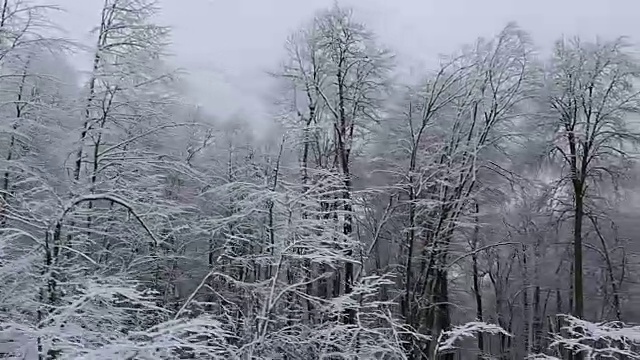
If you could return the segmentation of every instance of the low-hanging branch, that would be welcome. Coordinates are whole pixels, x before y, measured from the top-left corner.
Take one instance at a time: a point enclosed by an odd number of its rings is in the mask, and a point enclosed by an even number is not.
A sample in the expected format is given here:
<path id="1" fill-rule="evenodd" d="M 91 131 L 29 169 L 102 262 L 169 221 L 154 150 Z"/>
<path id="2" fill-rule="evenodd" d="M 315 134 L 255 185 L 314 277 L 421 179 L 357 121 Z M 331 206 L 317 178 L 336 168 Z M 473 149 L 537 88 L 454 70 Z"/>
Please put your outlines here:
<path id="1" fill-rule="evenodd" d="M 151 230 L 128 202 L 113 194 L 90 194 L 88 195 L 84 195 L 72 200 L 69 205 L 66 206 L 61 215 L 56 222 L 55 228 L 57 237 L 61 228 L 61 225 L 66 215 L 78 205 L 85 202 L 100 200 L 105 200 L 110 201 L 123 207 L 129 211 L 129 213 L 133 215 L 145 231 L 153 241 L 154 246 L 158 246 L 164 243 L 164 242 L 155 236 Z"/>

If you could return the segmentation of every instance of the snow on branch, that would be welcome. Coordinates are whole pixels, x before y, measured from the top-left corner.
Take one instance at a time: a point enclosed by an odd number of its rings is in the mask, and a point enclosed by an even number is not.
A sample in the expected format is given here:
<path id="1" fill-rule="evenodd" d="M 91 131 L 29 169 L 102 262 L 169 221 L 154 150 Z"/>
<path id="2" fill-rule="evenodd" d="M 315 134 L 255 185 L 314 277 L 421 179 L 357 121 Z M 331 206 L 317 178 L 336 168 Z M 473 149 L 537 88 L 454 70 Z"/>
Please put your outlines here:
<path id="1" fill-rule="evenodd" d="M 57 224 L 61 224 L 65 216 L 76 206 L 82 203 L 91 201 L 102 200 L 110 201 L 127 209 L 136 219 L 153 241 L 155 246 L 163 243 L 163 241 L 156 237 L 152 231 L 137 213 L 131 204 L 117 196 L 112 194 L 88 194 L 76 198 L 71 201 L 69 205 L 67 205 L 59 219 Z"/>
<path id="2" fill-rule="evenodd" d="M 442 332 L 439 337 L 434 355 L 447 351 L 456 350 L 455 343 L 465 338 L 474 337 L 479 333 L 494 334 L 502 334 L 509 337 L 513 336 L 497 325 L 480 322 L 469 322 L 462 325 L 454 327 L 450 330 Z"/>
<path id="3" fill-rule="evenodd" d="M 637 350 L 638 345 L 640 345 L 640 326 L 631 326 L 617 321 L 613 322 L 607 322 L 595 323 L 573 317 L 569 315 L 562 315 L 565 324 L 561 329 L 567 332 L 565 336 L 556 335 L 553 342 L 550 345 L 551 348 L 561 348 L 584 353 L 586 359 L 616 358 L 622 356 L 628 359 L 640 359 L 640 354 Z"/>

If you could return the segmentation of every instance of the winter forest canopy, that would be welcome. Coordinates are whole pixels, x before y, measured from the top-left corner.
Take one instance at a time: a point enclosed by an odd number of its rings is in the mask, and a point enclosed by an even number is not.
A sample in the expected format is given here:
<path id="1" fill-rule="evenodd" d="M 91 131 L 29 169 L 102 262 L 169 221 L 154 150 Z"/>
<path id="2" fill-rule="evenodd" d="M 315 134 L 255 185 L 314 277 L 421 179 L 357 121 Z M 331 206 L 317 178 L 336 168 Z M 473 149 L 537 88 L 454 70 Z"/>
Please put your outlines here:
<path id="1" fill-rule="evenodd" d="M 560 38 L 549 53 L 540 52 L 526 31 L 513 24 L 436 59 L 439 66 L 425 69 L 408 80 L 399 80 L 392 44 L 381 44 L 353 10 L 338 5 L 320 10 L 283 41 L 281 66 L 271 71 L 275 95 L 268 132 L 257 138 L 248 120 L 220 121 L 190 103 L 180 71 L 173 69 L 166 53 L 170 29 L 154 23 L 157 6 L 150 0 L 105 0 L 88 49 L 56 35 L 49 16 L 59 8 L 32 4 L 27 0 L 0 0 L 0 353 L 0 359 L 288 359 L 443 359 L 640 359 L 640 282 L 640 246 L 634 242 L 640 208 L 636 203 L 640 133 L 640 60 L 629 40 Z M 89 74 L 80 74 L 68 60 L 77 52 L 90 53 Z"/>

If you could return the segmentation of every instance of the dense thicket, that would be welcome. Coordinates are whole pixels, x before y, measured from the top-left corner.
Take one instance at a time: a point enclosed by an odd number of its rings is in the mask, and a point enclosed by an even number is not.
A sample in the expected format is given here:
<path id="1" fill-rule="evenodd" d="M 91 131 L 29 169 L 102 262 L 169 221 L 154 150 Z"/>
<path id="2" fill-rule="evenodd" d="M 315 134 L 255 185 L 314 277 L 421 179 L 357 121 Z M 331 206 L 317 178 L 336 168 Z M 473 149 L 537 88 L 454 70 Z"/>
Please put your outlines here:
<path id="1" fill-rule="evenodd" d="M 278 98 L 269 132 L 258 138 L 243 118 L 219 123 L 182 95 L 184 84 L 165 59 L 169 29 L 152 23 L 158 9 L 151 0 L 105 0 L 91 51 L 90 73 L 83 77 L 67 63 L 73 44 L 58 37 L 47 19 L 56 8 L 32 5 L 27 0 L 2 0 L 0 22 L 0 358 L 19 359 L 559 359 L 638 359 L 640 311 L 636 233 L 636 147 L 640 134 L 639 61 L 623 38 L 606 41 L 559 40 L 549 56 L 537 53 L 528 34 L 514 24 L 439 58 L 439 66 L 404 84 L 395 80 L 394 56 L 348 9 L 337 6 L 321 11 L 286 40 L 281 67 L 273 72 Z"/>

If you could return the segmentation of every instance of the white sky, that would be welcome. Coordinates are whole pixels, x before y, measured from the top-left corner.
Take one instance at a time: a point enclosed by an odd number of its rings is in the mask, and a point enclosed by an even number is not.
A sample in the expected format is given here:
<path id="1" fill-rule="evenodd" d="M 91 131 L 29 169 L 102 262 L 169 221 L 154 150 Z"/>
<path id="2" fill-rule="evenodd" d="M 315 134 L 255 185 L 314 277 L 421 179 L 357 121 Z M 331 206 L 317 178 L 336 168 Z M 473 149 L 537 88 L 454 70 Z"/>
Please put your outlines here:
<path id="1" fill-rule="evenodd" d="M 315 10 L 332 5 L 333 0 L 159 0 L 162 11 L 160 22 L 173 27 L 173 42 L 174 64 L 188 71 L 194 99 L 212 113 L 225 117 L 237 112 L 257 122 L 261 122 L 268 116 L 265 98 L 270 88 L 270 81 L 265 71 L 275 70 L 283 55 L 283 44 L 288 34 L 313 16 Z M 631 36 L 634 41 L 640 40 L 640 27 L 638 23 L 640 0 L 380 0 L 344 0 L 339 3 L 354 6 L 358 18 L 368 24 L 378 36 L 381 42 L 395 51 L 400 61 L 413 66 L 430 63 L 438 54 L 451 52 L 462 44 L 472 42 L 479 36 L 491 36 L 510 21 L 515 21 L 523 28 L 531 33 L 538 46 L 548 46 L 561 35 L 578 35 L 591 38 L 597 35 L 608 38 L 620 35 Z M 88 34 L 89 30 L 97 25 L 103 0 L 47 0 L 66 9 L 67 13 L 60 16 L 59 22 L 74 39 L 90 44 L 94 41 Z M 73 61 L 82 66 L 90 60 L 79 58 Z"/>

